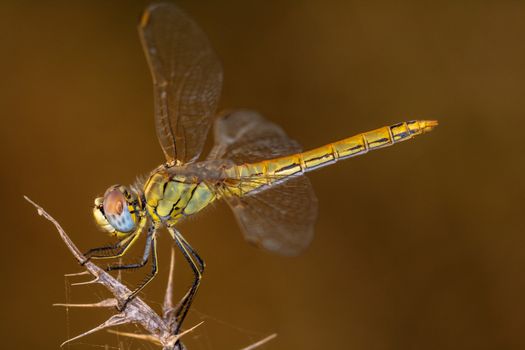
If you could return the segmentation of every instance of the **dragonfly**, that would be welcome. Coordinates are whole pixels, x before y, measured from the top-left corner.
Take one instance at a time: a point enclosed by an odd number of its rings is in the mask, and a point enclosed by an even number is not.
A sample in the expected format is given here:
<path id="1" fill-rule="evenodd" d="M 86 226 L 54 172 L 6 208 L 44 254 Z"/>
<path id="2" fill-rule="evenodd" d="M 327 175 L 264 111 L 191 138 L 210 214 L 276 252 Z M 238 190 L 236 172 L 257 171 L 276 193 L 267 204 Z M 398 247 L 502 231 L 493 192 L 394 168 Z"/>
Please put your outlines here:
<path id="1" fill-rule="evenodd" d="M 176 227 L 179 222 L 201 211 L 212 203 L 222 199 L 229 205 L 247 241 L 270 251 L 284 255 L 296 255 L 308 246 L 313 236 L 318 204 L 312 186 L 305 173 L 377 149 L 393 145 L 430 131 L 438 124 L 435 120 L 415 120 L 399 123 L 363 133 L 304 152 L 298 143 L 287 136 L 283 129 L 252 110 L 235 110 L 216 114 L 222 86 L 223 74 L 221 64 L 204 33 L 194 21 L 172 3 L 155 3 L 147 7 L 139 23 L 139 34 L 153 80 L 155 121 L 156 133 L 166 159 L 165 163 L 153 170 L 146 179 L 131 186 L 115 185 L 108 188 L 103 196 L 95 199 L 93 214 L 99 227 L 117 238 L 114 244 L 91 249 L 85 253 L 86 261 L 93 258 L 113 258 L 123 256 L 142 234 L 147 236 L 143 255 L 137 263 L 108 265 L 107 271 L 142 268 L 150 262 L 151 267 L 143 282 L 136 287 L 119 306 L 120 311 L 157 275 L 157 234 L 160 228 L 166 228 L 194 273 L 193 283 L 179 304 L 176 316 L 179 331 L 199 287 L 205 267 L 204 261 Z M 200 159 L 209 129 L 213 123 L 214 145 L 206 158 Z"/>

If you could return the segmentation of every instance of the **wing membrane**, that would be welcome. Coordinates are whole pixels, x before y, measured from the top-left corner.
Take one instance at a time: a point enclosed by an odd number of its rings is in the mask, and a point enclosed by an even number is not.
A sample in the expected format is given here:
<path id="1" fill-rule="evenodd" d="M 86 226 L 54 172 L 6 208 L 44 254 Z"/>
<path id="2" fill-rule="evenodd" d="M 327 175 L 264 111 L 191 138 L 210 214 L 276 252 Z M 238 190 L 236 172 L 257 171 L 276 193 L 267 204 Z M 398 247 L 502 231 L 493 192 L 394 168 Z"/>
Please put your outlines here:
<path id="1" fill-rule="evenodd" d="M 156 132 L 162 148 L 168 161 L 192 162 L 198 158 L 202 150 L 219 98 L 222 85 L 222 68 L 219 60 L 210 45 L 205 35 L 195 22 L 173 4 L 167 3 L 151 4 L 146 10 L 139 25 L 139 31 L 143 47 L 154 82 L 155 116 Z"/>
<path id="2" fill-rule="evenodd" d="M 312 186 L 305 175 L 296 177 L 255 194 L 241 197 L 232 197 L 227 201 L 232 209 L 239 224 L 247 240 L 270 251 L 285 255 L 296 255 L 309 245 L 313 237 L 314 231 L 314 226 L 317 216 L 317 201 Z"/>
<path id="3" fill-rule="evenodd" d="M 275 124 L 268 121 L 256 112 L 248 110 L 238 110 L 223 116 L 217 119 L 214 126 L 214 134 L 215 144 L 210 154 L 209 158 L 216 159 L 223 158 L 231 160 L 237 164 L 256 162 L 290 154 L 296 153 L 301 151 L 301 146 L 295 141 L 289 138 L 281 128 Z"/>
<path id="4" fill-rule="evenodd" d="M 285 255 L 295 255 L 308 246 L 313 236 L 315 222 L 317 215 L 317 200 L 310 182 L 306 176 L 300 175 L 274 185 L 263 187 L 261 191 L 241 197 L 225 196 L 227 202 L 231 208 L 247 240 L 268 250 Z M 300 151 L 300 146 L 288 137 L 280 127 L 266 120 L 257 113 L 249 111 L 237 111 L 223 118 L 217 120 L 215 124 L 215 144 L 210 157 L 216 159 L 223 158 L 231 160 L 235 163 L 254 162 L 294 153 Z M 251 182 L 259 179 L 243 178 L 239 181 Z"/>

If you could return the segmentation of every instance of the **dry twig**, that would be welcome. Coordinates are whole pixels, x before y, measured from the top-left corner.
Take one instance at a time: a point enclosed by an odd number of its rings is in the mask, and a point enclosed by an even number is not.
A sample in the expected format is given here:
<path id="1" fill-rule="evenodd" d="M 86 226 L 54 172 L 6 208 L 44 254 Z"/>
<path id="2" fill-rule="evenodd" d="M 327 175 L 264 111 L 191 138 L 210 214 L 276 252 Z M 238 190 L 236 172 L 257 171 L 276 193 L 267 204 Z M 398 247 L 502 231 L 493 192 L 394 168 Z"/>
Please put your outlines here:
<path id="1" fill-rule="evenodd" d="M 61 346 L 98 331 L 111 327 L 126 324 L 140 324 L 148 333 L 138 334 L 108 330 L 109 332 L 132 338 L 144 340 L 162 346 L 164 350 L 186 350 L 185 346 L 178 339 L 200 326 L 203 322 L 178 334 L 174 334 L 177 324 L 175 319 L 176 311 L 179 305 L 173 305 L 173 273 L 175 265 L 175 256 L 174 249 L 172 249 L 169 276 L 162 311 L 163 315 L 159 316 L 154 310 L 138 297 L 133 298 L 122 311 L 114 315 L 98 326 L 64 342 Z M 97 283 L 104 285 L 115 297 L 95 303 L 69 304 L 63 303 L 53 304 L 56 306 L 86 308 L 116 308 L 119 303 L 125 300 L 130 291 L 126 286 L 93 263 L 89 261 L 82 266 L 87 270 L 78 273 L 68 274 L 66 276 L 92 275 L 94 278 L 88 281 L 72 284 L 74 286 L 85 285 Z M 24 195 L 26 200 L 36 207 L 39 214 L 54 224 L 62 239 L 78 262 L 86 261 L 84 257 L 57 221 L 41 207 Z M 252 350 L 263 345 L 277 336 L 275 333 L 243 349 L 244 350 Z"/>
<path id="2" fill-rule="evenodd" d="M 132 299 L 122 311 L 114 315 L 98 326 L 64 342 L 62 346 L 87 335 L 111 327 L 126 324 L 140 324 L 147 333 L 141 334 L 118 333 L 124 336 L 128 336 L 149 341 L 162 346 L 164 350 L 185 350 L 184 345 L 178 341 L 180 337 L 194 329 L 199 325 L 179 334 L 174 334 L 176 327 L 175 317 L 177 306 L 173 306 L 172 298 L 173 288 L 173 282 L 172 278 L 174 266 L 174 252 L 172 251 L 170 274 L 163 306 L 163 316 L 159 316 L 154 310 L 138 297 Z M 82 285 L 98 283 L 104 286 L 115 296 L 100 302 L 88 304 L 54 304 L 58 306 L 94 308 L 99 307 L 108 308 L 112 307 L 116 308 L 118 304 L 126 300 L 126 296 L 131 292 L 126 286 L 93 263 L 89 261 L 84 264 L 85 271 L 73 275 L 92 275 L 94 279 L 74 285 Z M 85 261 L 85 258 L 56 220 L 34 202 L 25 196 L 24 198 L 37 208 L 38 213 L 54 224 L 65 244 L 78 262 Z"/>

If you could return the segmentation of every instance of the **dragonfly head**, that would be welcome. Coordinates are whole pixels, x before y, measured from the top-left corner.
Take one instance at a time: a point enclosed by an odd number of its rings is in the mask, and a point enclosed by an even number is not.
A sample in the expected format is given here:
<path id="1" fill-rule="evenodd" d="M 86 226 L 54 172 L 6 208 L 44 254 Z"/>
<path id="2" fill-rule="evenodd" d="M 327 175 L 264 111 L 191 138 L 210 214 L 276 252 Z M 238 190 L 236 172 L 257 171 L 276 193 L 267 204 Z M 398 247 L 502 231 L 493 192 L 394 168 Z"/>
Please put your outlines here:
<path id="1" fill-rule="evenodd" d="M 121 185 L 114 185 L 107 189 L 103 197 L 99 197 L 95 199 L 95 204 L 93 210 L 93 214 L 97 224 L 102 230 L 112 233 L 118 236 L 124 236 L 129 234 L 137 228 L 138 223 L 142 210 L 140 202 L 137 193 Z"/>

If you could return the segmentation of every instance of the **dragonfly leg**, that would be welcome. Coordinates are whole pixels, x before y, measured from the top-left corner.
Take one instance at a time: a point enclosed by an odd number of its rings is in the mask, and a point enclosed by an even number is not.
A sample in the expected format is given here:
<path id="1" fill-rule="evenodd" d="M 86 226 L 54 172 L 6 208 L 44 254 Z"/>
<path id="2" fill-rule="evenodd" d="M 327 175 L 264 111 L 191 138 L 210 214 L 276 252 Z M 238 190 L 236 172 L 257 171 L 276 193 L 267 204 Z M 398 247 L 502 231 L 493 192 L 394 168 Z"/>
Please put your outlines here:
<path id="1" fill-rule="evenodd" d="M 205 267 L 204 261 L 178 231 L 170 227 L 168 229 L 170 232 L 180 250 L 190 266 L 194 274 L 194 280 L 192 285 L 189 290 L 180 303 L 176 314 L 177 326 L 174 334 L 178 334 L 182 324 L 188 312 L 194 297 L 200 284 Z"/>
<path id="2" fill-rule="evenodd" d="M 132 244 L 133 244 L 140 234 L 141 230 L 137 230 L 127 237 L 114 244 L 90 249 L 86 253 L 82 254 L 87 258 L 79 264 L 83 265 L 82 266 L 92 258 L 96 259 L 113 258 L 119 257 L 123 255 Z"/>
<path id="3" fill-rule="evenodd" d="M 131 300 L 153 279 L 156 275 L 158 271 L 157 266 L 157 255 L 156 234 L 155 236 L 156 228 L 152 224 L 148 230 L 147 242 L 141 262 L 133 264 L 121 265 L 112 265 L 107 267 L 107 271 L 139 268 L 145 266 L 151 254 L 151 258 L 152 256 L 151 268 L 150 272 L 146 276 L 142 282 L 129 294 L 124 302 L 117 307 L 119 311 L 122 311 Z"/>
<path id="4" fill-rule="evenodd" d="M 145 247 L 142 259 L 139 263 L 127 264 L 116 264 L 110 265 L 106 267 L 106 271 L 121 270 L 131 269 L 135 269 L 143 267 L 147 264 L 149 257 L 151 253 L 151 249 L 153 245 L 152 243 L 154 236 L 155 230 L 152 224 L 148 229 L 148 234 L 147 234 Z"/>
<path id="5" fill-rule="evenodd" d="M 198 254 L 194 249 L 179 232 L 179 236 L 181 240 L 185 246 L 190 252 L 193 257 L 197 260 L 199 267 L 198 265 L 201 274 L 203 274 L 204 270 L 206 265 L 204 261 Z"/>

